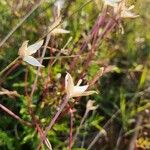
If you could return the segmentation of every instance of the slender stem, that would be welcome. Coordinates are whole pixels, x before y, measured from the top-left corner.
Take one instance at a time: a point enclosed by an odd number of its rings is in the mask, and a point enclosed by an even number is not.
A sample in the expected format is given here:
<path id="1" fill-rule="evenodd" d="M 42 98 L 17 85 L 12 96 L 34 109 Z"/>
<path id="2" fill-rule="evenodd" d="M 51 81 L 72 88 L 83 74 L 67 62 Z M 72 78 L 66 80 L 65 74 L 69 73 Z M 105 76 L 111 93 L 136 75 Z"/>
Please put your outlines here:
<path id="1" fill-rule="evenodd" d="M 70 107 L 70 128 L 69 141 L 69 150 L 73 149 L 72 148 L 73 143 L 72 145 L 72 138 L 73 140 L 72 136 L 73 122 L 73 118 L 74 116 L 73 111 Z"/>
<path id="2" fill-rule="evenodd" d="M 14 60 L 7 66 L 1 71 L 0 70 L 0 75 L 1 75 L 12 66 L 15 64 L 20 57 L 19 56 Z"/>
<path id="3" fill-rule="evenodd" d="M 45 130 L 45 136 L 46 136 L 48 132 L 52 127 L 55 123 L 57 119 L 67 104 L 69 100 L 70 99 L 66 97 L 64 101 L 55 115 L 48 126 Z"/>
<path id="4" fill-rule="evenodd" d="M 56 55 L 58 56 L 46 57 L 43 58 L 41 57 L 36 59 L 38 60 L 42 58 L 43 60 L 54 59 L 59 59 L 66 58 L 70 58 L 80 56 L 78 55 L 65 56 L 60 56 Z"/>
<path id="5" fill-rule="evenodd" d="M 39 66 L 38 69 L 38 70 L 34 81 L 32 90 L 30 96 L 32 100 L 32 97 L 34 93 L 36 86 L 39 75 L 41 69 L 40 68 Z M 44 46 L 43 52 L 41 57 L 40 60 L 41 65 L 43 61 L 43 59 L 44 57 L 46 52 L 47 46 L 50 40 L 50 35 L 51 34 L 47 35 L 46 42 Z"/>
<path id="6" fill-rule="evenodd" d="M 38 123 L 36 118 L 31 107 L 29 107 L 29 111 L 33 121 L 34 121 L 35 125 L 38 130 L 39 135 L 40 135 L 41 141 L 41 143 L 44 141 L 47 147 L 51 150 L 52 150 L 50 142 L 48 143 L 45 135 L 42 130 L 39 126 L 39 123 Z M 35 91 L 38 79 L 40 72 L 40 68 L 39 66 L 37 72 L 33 85 L 32 90 L 30 95 L 30 99 L 29 103 L 32 104 L 32 98 Z M 51 36 L 49 35 L 51 34 L 48 34 L 46 40 L 42 54 L 40 61 L 41 65 L 43 61 L 43 57 L 44 58 L 46 52 L 47 46 L 49 42 Z M 41 134 L 39 133 L 43 133 Z M 50 148 L 49 146 L 50 144 Z"/>
<path id="7" fill-rule="evenodd" d="M 1 104 L 0 103 L 0 108 L 4 111 L 6 112 L 11 116 L 16 119 L 23 124 L 27 125 L 28 126 L 32 127 L 32 124 L 29 122 L 25 121 L 22 119 L 17 115 L 3 105 Z"/>
<path id="8" fill-rule="evenodd" d="M 53 66 L 57 60 L 58 59 L 63 57 L 61 56 L 60 56 L 62 52 L 67 46 L 71 41 L 72 39 L 72 37 L 70 37 L 67 42 L 57 55 L 55 59 L 52 63 L 51 66 Z M 73 56 L 73 55 L 72 54 L 72 56 Z M 75 56 L 75 55 L 74 54 L 74 56 Z M 64 58 L 65 58 L 65 57 L 64 56 Z"/>
<path id="9" fill-rule="evenodd" d="M 69 99 L 67 96 L 64 100 L 64 101 L 61 105 L 59 109 L 52 119 L 51 121 L 45 130 L 44 138 L 45 136 L 45 139 L 47 135 L 49 130 L 50 130 L 55 123 L 57 119 L 67 104 L 69 100 Z M 41 147 L 41 145 L 43 141 L 41 141 L 41 143 L 37 146 L 40 147 Z"/>

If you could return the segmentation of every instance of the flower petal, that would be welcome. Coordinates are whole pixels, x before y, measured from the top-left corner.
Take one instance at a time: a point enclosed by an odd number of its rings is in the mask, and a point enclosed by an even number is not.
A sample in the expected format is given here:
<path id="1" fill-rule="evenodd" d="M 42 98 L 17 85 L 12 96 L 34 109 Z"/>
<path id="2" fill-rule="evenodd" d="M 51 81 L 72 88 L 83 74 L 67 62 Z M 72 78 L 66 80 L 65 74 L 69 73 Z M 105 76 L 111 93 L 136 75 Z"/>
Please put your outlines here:
<path id="1" fill-rule="evenodd" d="M 53 30 L 52 33 L 53 34 L 67 34 L 71 32 L 69 31 L 64 29 L 58 28 L 57 28 Z"/>
<path id="2" fill-rule="evenodd" d="M 127 9 L 130 10 L 134 9 L 134 7 L 136 6 L 132 5 Z"/>
<path id="3" fill-rule="evenodd" d="M 44 41 L 45 40 L 41 40 L 41 41 L 35 43 L 29 46 L 28 45 L 27 51 L 28 55 L 32 55 L 32 54 L 36 53 L 36 52 L 42 45 Z"/>
<path id="4" fill-rule="evenodd" d="M 76 86 L 78 86 L 82 83 L 82 79 L 81 79 L 77 82 Z"/>
<path id="5" fill-rule="evenodd" d="M 65 89 L 67 93 L 68 96 L 70 96 L 73 91 L 74 85 L 73 79 L 72 78 L 70 74 L 68 72 L 65 78 Z"/>
<path id="6" fill-rule="evenodd" d="M 44 67 L 44 66 L 40 64 L 41 63 L 37 61 L 34 57 L 30 56 L 26 56 L 22 59 L 25 61 L 30 64 L 34 66 Z"/>
<path id="7" fill-rule="evenodd" d="M 121 17 L 124 18 L 135 18 L 139 16 L 140 15 L 137 15 L 129 11 L 124 11 L 121 13 Z"/>
<path id="8" fill-rule="evenodd" d="M 94 94 L 99 94 L 95 91 L 86 91 L 80 95 L 78 96 L 86 96 Z"/>
<path id="9" fill-rule="evenodd" d="M 84 85 L 86 86 L 74 86 L 72 95 L 76 95 L 74 96 L 80 95 L 86 91 L 89 85 Z"/>

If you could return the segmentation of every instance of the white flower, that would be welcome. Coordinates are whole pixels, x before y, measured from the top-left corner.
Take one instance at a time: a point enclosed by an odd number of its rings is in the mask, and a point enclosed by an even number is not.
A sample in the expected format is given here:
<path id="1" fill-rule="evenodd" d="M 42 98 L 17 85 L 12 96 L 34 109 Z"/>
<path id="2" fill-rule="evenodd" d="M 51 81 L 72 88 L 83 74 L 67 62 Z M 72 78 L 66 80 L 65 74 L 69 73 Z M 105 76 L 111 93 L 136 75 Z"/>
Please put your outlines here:
<path id="1" fill-rule="evenodd" d="M 87 102 L 86 109 L 89 110 L 94 110 L 98 108 L 98 105 L 94 106 L 92 105 L 96 102 L 92 100 L 90 100 Z"/>
<path id="2" fill-rule="evenodd" d="M 80 85 L 82 81 L 83 80 L 79 80 L 77 84 L 78 85 L 74 85 L 73 79 L 72 78 L 70 74 L 68 72 L 65 78 L 65 88 L 67 95 L 68 98 L 78 97 L 83 96 L 87 96 L 98 92 L 94 91 L 86 91 L 89 85 L 80 86 Z"/>
<path id="3" fill-rule="evenodd" d="M 43 40 L 40 41 L 35 43 L 35 44 L 28 46 L 28 41 L 24 41 L 22 45 L 19 49 L 18 55 L 26 62 L 34 66 L 38 66 L 42 67 L 43 65 L 42 66 L 38 60 L 31 56 L 31 55 L 37 52 L 38 49 L 42 46 L 43 42 Z"/>
<path id="4" fill-rule="evenodd" d="M 106 5 L 114 7 L 116 7 L 121 0 L 103 0 L 105 4 Z"/>
<path id="5" fill-rule="evenodd" d="M 48 30 L 49 30 L 49 33 L 50 31 L 52 35 L 61 34 L 65 34 L 70 33 L 70 31 L 60 28 L 60 25 L 59 25 L 61 22 L 61 17 L 58 17 L 60 18 L 56 18 L 58 19 L 50 26 Z"/>

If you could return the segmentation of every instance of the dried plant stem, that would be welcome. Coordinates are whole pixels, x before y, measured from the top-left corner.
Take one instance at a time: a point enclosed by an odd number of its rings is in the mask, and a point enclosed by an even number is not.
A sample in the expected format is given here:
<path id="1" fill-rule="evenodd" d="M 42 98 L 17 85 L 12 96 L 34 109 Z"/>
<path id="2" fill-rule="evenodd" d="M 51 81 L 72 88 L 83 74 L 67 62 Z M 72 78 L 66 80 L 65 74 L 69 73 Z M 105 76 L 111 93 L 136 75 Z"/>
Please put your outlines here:
<path id="1" fill-rule="evenodd" d="M 22 119 L 17 115 L 3 105 L 1 104 L 0 103 L 0 108 L 11 116 L 17 120 L 21 123 L 30 127 L 32 127 L 32 124 L 31 123 L 26 121 Z"/>
<path id="2" fill-rule="evenodd" d="M 20 57 L 18 57 L 14 60 L 7 66 L 1 71 L 0 72 L 0 76 L 7 70 L 11 67 L 17 62 Z"/>
<path id="3" fill-rule="evenodd" d="M 30 15 L 42 4 L 43 0 L 40 0 L 40 1 L 36 3 L 34 7 L 28 12 L 28 14 L 24 16 L 16 26 L 12 29 L 0 43 L 0 47 L 6 42 L 15 31 L 19 28 Z"/>

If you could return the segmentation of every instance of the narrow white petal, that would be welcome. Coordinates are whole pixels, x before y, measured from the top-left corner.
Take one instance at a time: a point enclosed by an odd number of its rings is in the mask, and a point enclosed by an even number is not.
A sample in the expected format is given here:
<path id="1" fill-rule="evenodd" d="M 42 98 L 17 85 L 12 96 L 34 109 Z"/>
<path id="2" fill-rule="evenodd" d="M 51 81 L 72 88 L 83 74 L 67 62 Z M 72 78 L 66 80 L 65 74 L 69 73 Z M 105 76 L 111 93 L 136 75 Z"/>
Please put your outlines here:
<path id="1" fill-rule="evenodd" d="M 32 55 L 32 54 L 36 53 L 36 52 L 42 45 L 44 41 L 42 40 L 40 41 L 35 43 L 29 46 L 28 47 L 27 49 L 28 55 Z"/>
<path id="2" fill-rule="evenodd" d="M 25 61 L 30 64 L 34 66 L 44 67 L 44 66 L 40 64 L 41 63 L 37 61 L 34 57 L 30 56 L 26 56 L 22 59 Z"/>
<path id="3" fill-rule="evenodd" d="M 140 15 L 137 15 L 129 11 L 123 11 L 121 15 L 122 18 L 135 18 L 139 16 Z"/>
<path id="4" fill-rule="evenodd" d="M 65 78 L 65 89 L 67 93 L 68 96 L 70 96 L 73 91 L 74 85 L 73 79 L 72 78 L 70 74 L 68 72 Z"/>
<path id="5" fill-rule="evenodd" d="M 69 31 L 64 29 L 58 28 L 57 28 L 53 30 L 52 33 L 53 34 L 67 34 L 71 32 Z"/>
<path id="6" fill-rule="evenodd" d="M 88 86 L 89 85 L 84 85 L 86 86 L 74 86 L 74 87 L 72 95 L 79 95 L 83 93 L 87 90 Z"/>
<path id="7" fill-rule="evenodd" d="M 136 6 L 132 5 L 127 9 L 129 10 L 131 10 Z"/>
<path id="8" fill-rule="evenodd" d="M 59 25 L 61 21 L 61 17 L 57 18 L 57 19 L 53 24 L 49 26 L 48 30 L 49 32 L 53 32 L 56 28 L 58 28 Z"/>
<path id="9" fill-rule="evenodd" d="M 85 92 L 77 96 L 86 96 L 94 94 L 99 94 L 95 91 L 85 91 Z"/>

